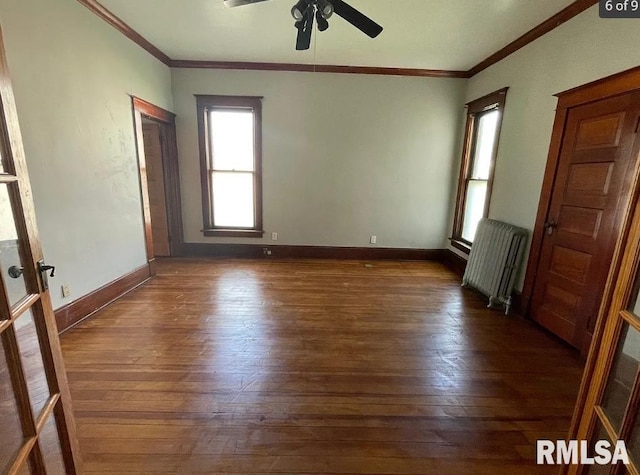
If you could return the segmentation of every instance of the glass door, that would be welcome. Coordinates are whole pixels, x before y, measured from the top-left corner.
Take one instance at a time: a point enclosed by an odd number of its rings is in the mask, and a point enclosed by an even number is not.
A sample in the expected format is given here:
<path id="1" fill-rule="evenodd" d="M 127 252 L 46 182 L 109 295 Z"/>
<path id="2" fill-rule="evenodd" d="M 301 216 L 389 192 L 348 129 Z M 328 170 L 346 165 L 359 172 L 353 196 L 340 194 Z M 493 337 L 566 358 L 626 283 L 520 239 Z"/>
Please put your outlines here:
<path id="1" fill-rule="evenodd" d="M 19 474 L 75 474 L 80 472 L 77 444 L 70 403 L 70 399 L 48 287 L 48 278 L 55 270 L 44 262 L 36 225 L 31 191 L 4 50 L 0 31 L 0 427 L 2 431 L 2 440 L 0 444 L 0 473 Z"/>
<path id="2" fill-rule="evenodd" d="M 590 441 L 589 447 L 594 448 L 596 441 L 607 440 L 613 447 L 619 441 L 624 441 L 630 461 L 630 465 L 587 465 L 568 468 L 567 472 L 573 474 L 639 475 L 640 463 L 640 260 L 640 200 L 636 205 L 635 213 L 629 235 L 626 241 L 623 260 L 605 325 L 602 341 L 594 372 L 589 384 L 589 389 L 584 410 L 579 422 L 578 439 Z"/>

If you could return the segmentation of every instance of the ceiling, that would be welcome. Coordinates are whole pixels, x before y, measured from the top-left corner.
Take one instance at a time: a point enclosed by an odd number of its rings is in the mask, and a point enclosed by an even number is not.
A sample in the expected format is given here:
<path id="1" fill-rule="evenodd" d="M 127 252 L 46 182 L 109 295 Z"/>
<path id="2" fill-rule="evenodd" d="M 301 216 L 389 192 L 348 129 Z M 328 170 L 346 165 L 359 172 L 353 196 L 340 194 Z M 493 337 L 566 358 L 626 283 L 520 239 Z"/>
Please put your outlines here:
<path id="1" fill-rule="evenodd" d="M 295 50 L 296 31 L 290 10 L 296 0 L 275 0 L 229 9 L 219 0 L 99 0 L 103 5 L 174 60 L 193 60 L 319 64 L 378 67 L 456 70 L 468 70 L 486 58 L 569 5 L 574 0 L 346 0 L 386 28 L 378 38 L 372 40 L 337 16 L 331 17 L 329 30 L 316 34 L 310 50 L 302 52 Z"/>

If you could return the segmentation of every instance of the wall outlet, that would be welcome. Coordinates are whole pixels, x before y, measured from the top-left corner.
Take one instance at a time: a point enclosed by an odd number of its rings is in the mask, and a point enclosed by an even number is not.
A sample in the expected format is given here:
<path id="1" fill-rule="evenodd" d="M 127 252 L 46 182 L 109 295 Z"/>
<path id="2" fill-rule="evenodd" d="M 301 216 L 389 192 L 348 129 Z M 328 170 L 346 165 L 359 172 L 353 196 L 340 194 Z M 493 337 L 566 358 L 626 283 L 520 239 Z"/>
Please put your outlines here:
<path id="1" fill-rule="evenodd" d="M 63 284 L 61 287 L 61 293 L 63 298 L 69 297 L 71 295 L 71 291 L 70 284 L 66 283 L 68 284 Z"/>
<path id="2" fill-rule="evenodd" d="M 271 236 L 272 241 L 277 241 L 278 239 L 278 234 L 277 232 L 273 232 L 272 231 Z"/>
<path id="3" fill-rule="evenodd" d="M 377 242 L 377 236 L 373 235 L 372 235 L 370 239 L 370 243 L 372 244 L 376 244 Z"/>

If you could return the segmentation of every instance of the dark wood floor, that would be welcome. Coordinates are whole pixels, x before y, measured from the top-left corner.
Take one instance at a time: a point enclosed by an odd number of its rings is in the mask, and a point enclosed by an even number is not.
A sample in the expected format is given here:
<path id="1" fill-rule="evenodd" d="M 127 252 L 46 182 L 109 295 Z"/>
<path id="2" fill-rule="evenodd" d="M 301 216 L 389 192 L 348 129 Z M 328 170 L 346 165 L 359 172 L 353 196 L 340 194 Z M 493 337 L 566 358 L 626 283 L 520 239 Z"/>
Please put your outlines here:
<path id="1" fill-rule="evenodd" d="M 157 277 L 61 337 L 86 472 L 119 473 L 454 474 L 518 474 L 557 473 L 557 468 L 534 466 L 535 442 L 538 438 L 565 438 L 580 378 L 581 364 L 578 355 L 528 321 L 485 309 L 485 299 L 459 287 L 459 278 L 440 264 L 420 262 L 383 262 L 329 261 L 161 260 Z"/>

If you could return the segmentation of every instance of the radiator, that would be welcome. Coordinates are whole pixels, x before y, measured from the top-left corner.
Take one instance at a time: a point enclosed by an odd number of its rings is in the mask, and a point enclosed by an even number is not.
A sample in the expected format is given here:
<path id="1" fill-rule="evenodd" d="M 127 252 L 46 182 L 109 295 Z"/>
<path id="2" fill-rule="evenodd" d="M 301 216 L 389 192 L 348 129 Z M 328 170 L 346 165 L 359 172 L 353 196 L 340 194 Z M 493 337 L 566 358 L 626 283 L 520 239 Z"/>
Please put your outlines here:
<path id="1" fill-rule="evenodd" d="M 505 305 L 505 314 L 508 314 L 512 303 L 511 297 L 517 276 L 528 233 L 525 229 L 495 220 L 483 219 L 479 223 L 463 278 L 462 285 L 472 287 L 489 297 L 489 308 L 498 303 Z"/>

